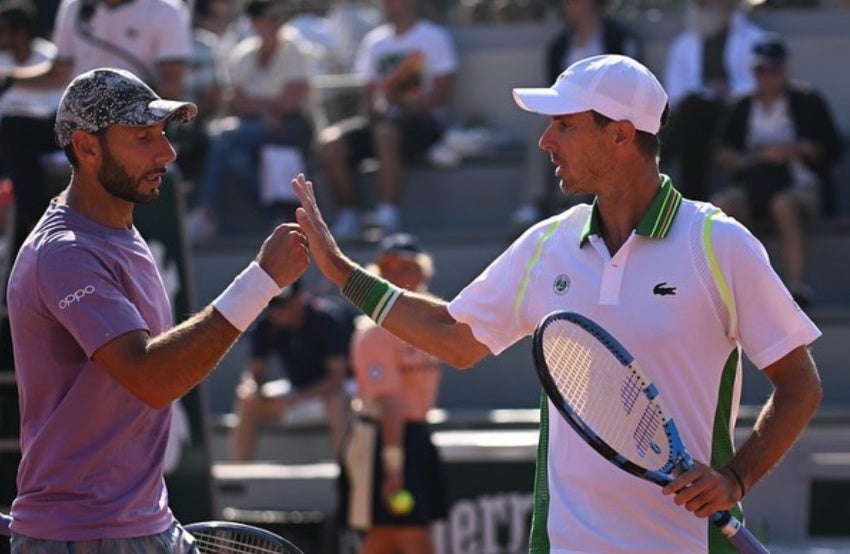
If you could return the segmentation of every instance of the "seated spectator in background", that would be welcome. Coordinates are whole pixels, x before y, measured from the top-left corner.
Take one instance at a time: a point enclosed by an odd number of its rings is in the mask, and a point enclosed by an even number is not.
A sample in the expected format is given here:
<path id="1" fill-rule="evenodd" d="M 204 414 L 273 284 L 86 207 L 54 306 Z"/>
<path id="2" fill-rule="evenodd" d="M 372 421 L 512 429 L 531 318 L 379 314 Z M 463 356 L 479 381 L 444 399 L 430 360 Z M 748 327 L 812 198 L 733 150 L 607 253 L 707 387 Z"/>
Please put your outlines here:
<path id="1" fill-rule="evenodd" d="M 446 109 L 452 90 L 453 77 L 458 65 L 455 49 L 446 28 L 418 17 L 416 0 L 385 0 L 384 7 L 387 23 L 371 31 L 363 40 L 358 53 L 356 71 L 368 80 L 365 92 L 369 116 L 345 120 L 324 130 L 320 136 L 321 161 L 336 209 L 335 236 L 342 240 L 357 238 L 361 232 L 361 220 L 356 201 L 354 173 L 358 163 L 367 158 L 375 157 L 379 164 L 377 176 L 377 205 L 369 223 L 389 233 L 397 231 L 401 225 L 399 207 L 401 197 L 403 164 L 423 156 L 443 135 L 447 116 Z"/>
<path id="2" fill-rule="evenodd" d="M 672 111 L 669 125 L 662 133 L 662 162 L 665 166 L 678 161 L 677 187 L 685 197 L 700 200 L 708 200 L 713 172 L 712 153 L 716 138 L 717 126 L 730 102 L 744 94 L 751 93 L 755 85 L 749 62 L 753 44 L 764 35 L 764 31 L 748 19 L 739 7 L 739 0 L 697 0 L 689 13 L 688 28 L 675 37 L 668 50 L 663 78 Z M 664 172 L 672 172 L 666 166 Z"/>
<path id="3" fill-rule="evenodd" d="M 231 28 L 234 23 L 234 15 L 232 11 L 230 0 L 195 0 L 194 7 L 194 25 L 196 29 L 202 29 L 220 37 L 224 36 Z"/>
<path id="4" fill-rule="evenodd" d="M 0 157 L 5 172 L 13 184 L 14 217 L 9 249 L 6 253 L 9 268 L 24 240 L 41 216 L 58 189 L 51 187 L 44 163 L 45 156 L 58 151 L 54 133 L 54 119 L 64 87 L 47 88 L 40 90 L 33 90 L 13 83 L 0 97 Z M 14 66 L 29 67 L 54 60 L 58 51 L 54 44 L 37 36 L 37 9 L 32 0 L 2 0 L 0 7 L 0 69 Z M 1 297 L 5 297 L 6 270 L 3 274 Z"/>
<path id="5" fill-rule="evenodd" d="M 233 438 L 233 457 L 235 461 L 251 461 L 255 453 L 257 429 L 263 423 L 278 422 L 298 406 L 311 402 L 321 402 L 326 416 L 333 453 L 337 454 L 347 422 L 349 408 L 345 385 L 348 370 L 349 328 L 335 307 L 321 298 L 312 296 L 301 290 L 300 282 L 296 282 L 271 301 L 250 335 L 250 359 L 237 389 L 237 409 L 238 421 Z M 269 357 L 274 354 L 278 355 L 285 378 L 266 382 L 269 372 Z"/>
<path id="6" fill-rule="evenodd" d="M 841 157 L 843 144 L 830 110 L 823 96 L 811 87 L 792 81 L 788 47 L 782 38 L 775 35 L 766 35 L 753 49 L 751 69 L 755 77 L 756 91 L 735 103 L 722 127 L 716 161 L 728 174 L 731 186 L 717 194 L 712 201 L 727 213 L 747 224 L 754 218 L 758 219 L 769 216 L 777 228 L 781 243 L 787 287 L 803 308 L 812 301 L 812 290 L 806 282 L 806 222 L 817 214 L 824 198 L 822 191 L 831 184 L 830 167 Z"/>
<path id="7" fill-rule="evenodd" d="M 262 204 L 260 197 L 260 154 L 263 147 L 271 144 L 291 146 L 297 149 L 306 161 L 312 144 L 313 128 L 308 106 L 310 72 L 308 55 L 292 32 L 283 27 L 283 11 L 275 0 L 250 0 L 246 5 L 245 10 L 257 35 L 242 40 L 227 59 L 227 70 L 232 96 L 229 100 L 229 116 L 218 121 L 211 128 L 210 144 L 194 207 L 187 217 L 187 236 L 191 243 L 201 242 L 216 236 L 219 226 L 217 210 L 223 189 L 228 182 L 233 182 L 252 199 L 255 205 L 264 210 L 271 224 L 293 219 L 294 206 L 282 203 Z M 287 184 L 293 176 L 281 176 Z"/>
<path id="8" fill-rule="evenodd" d="M 299 33 L 303 42 L 309 47 L 313 73 L 318 75 L 338 72 L 338 62 L 335 57 L 338 50 L 337 42 L 338 38 L 332 23 L 325 15 L 326 9 L 310 0 L 290 0 L 286 25 Z"/>
<path id="9" fill-rule="evenodd" d="M 441 460 L 432 442 L 426 415 L 437 402 L 442 366 L 438 359 L 411 346 L 361 314 L 351 345 L 351 360 L 358 387 L 357 399 L 353 402 L 356 413 L 342 457 L 344 470 L 341 475 L 341 515 L 346 526 L 366 532 L 361 552 L 368 554 L 390 553 L 425 554 L 434 552 L 429 531 L 431 522 L 446 516 L 446 501 Z M 379 252 L 369 270 L 403 289 L 423 293 L 433 273 L 433 261 L 411 235 L 400 233 L 388 236 L 381 242 Z M 406 514 L 394 514 L 389 507 L 389 499 L 402 488 L 411 492 L 414 499 L 413 511 Z"/>
<path id="10" fill-rule="evenodd" d="M 560 0 L 565 25 L 547 45 L 545 57 L 546 84 L 554 83 L 562 72 L 573 63 L 584 58 L 604 54 L 624 54 L 642 62 L 643 46 L 641 38 L 631 29 L 605 12 L 606 0 Z M 528 154 L 530 173 L 525 190 L 526 202 L 512 214 L 511 223 L 518 231 L 523 230 L 543 217 L 553 214 L 561 208 L 565 208 L 572 202 L 588 200 L 584 197 L 565 197 L 558 189 L 548 156 L 540 151 L 535 143 L 530 145 L 534 150 Z"/>
<path id="11" fill-rule="evenodd" d="M 368 32 L 381 25 L 384 21 L 382 10 L 367 0 L 332 0 L 327 16 L 333 26 L 337 41 L 338 50 L 335 55 L 339 64 L 339 72 L 346 73 L 354 71 L 355 56 L 362 40 Z"/>
<path id="12" fill-rule="evenodd" d="M 206 155 L 208 144 L 207 124 L 219 113 L 222 97 L 222 85 L 219 49 L 219 36 L 217 30 L 223 31 L 226 26 L 221 20 L 225 16 L 220 10 L 227 5 L 228 0 L 197 0 L 194 5 L 192 37 L 193 41 L 193 52 L 186 71 L 184 98 L 198 105 L 198 114 L 190 125 L 176 126 L 170 129 L 172 140 L 180 155 L 177 162 L 186 180 L 196 183 Z"/>
<path id="13" fill-rule="evenodd" d="M 499 23 L 514 23 L 540 21 L 544 18 L 547 3 L 543 0 L 493 0 L 491 7 L 492 17 L 492 21 Z"/>

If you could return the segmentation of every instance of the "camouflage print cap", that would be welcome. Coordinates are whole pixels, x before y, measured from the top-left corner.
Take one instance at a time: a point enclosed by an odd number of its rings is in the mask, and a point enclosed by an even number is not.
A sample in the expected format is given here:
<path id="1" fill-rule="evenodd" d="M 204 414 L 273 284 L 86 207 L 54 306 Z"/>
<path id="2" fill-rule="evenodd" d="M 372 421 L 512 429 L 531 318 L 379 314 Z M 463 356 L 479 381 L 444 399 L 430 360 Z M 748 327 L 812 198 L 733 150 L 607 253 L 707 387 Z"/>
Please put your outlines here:
<path id="1" fill-rule="evenodd" d="M 197 106 L 192 103 L 161 99 L 150 87 L 129 71 L 112 68 L 98 68 L 81 74 L 72 80 L 63 93 L 57 113 L 55 125 L 56 142 L 63 148 L 68 145 L 74 132 L 80 130 L 95 133 L 113 124 L 146 127 L 170 118 L 181 123 L 191 122 L 197 114 Z"/>

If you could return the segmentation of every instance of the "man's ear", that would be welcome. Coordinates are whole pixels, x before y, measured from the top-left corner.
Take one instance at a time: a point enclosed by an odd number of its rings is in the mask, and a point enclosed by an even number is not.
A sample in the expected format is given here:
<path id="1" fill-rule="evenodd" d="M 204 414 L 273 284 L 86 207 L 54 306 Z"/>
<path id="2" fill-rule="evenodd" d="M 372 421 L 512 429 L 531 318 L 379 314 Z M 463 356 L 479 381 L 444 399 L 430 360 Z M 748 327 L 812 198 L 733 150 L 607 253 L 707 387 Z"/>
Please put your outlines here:
<path id="1" fill-rule="evenodd" d="M 629 121 L 623 120 L 615 122 L 615 142 L 618 144 L 624 144 L 633 141 L 635 138 L 637 131 L 633 124 Z"/>
<path id="2" fill-rule="evenodd" d="M 96 135 L 90 133 L 82 130 L 75 130 L 71 138 L 71 143 L 76 155 L 77 159 L 81 162 L 94 159 L 100 155 L 100 142 Z"/>

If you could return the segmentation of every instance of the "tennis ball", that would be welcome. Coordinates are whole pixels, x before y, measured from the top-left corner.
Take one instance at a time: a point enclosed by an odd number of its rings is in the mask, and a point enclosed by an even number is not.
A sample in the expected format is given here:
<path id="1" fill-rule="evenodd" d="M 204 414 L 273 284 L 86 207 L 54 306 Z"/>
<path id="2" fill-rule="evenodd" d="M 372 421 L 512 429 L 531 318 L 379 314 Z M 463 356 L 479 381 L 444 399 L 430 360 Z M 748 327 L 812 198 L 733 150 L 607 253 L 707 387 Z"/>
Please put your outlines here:
<path id="1" fill-rule="evenodd" d="M 408 514 L 413 510 L 415 503 L 414 497 L 409 491 L 402 489 L 393 494 L 390 499 L 389 506 L 391 511 L 396 515 L 402 516 Z"/>

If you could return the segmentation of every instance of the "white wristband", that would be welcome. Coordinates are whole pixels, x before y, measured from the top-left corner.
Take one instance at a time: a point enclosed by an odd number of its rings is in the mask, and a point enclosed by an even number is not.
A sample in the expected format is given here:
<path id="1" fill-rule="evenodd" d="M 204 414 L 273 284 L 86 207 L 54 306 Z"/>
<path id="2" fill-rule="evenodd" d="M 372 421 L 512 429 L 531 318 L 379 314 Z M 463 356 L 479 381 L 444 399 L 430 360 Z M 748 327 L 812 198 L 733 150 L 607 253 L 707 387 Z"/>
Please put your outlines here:
<path id="1" fill-rule="evenodd" d="M 212 302 L 212 306 L 236 328 L 241 332 L 245 331 L 273 297 L 280 293 L 282 289 L 275 281 L 256 261 L 252 261 L 244 271 L 238 275 L 224 291 Z"/>

